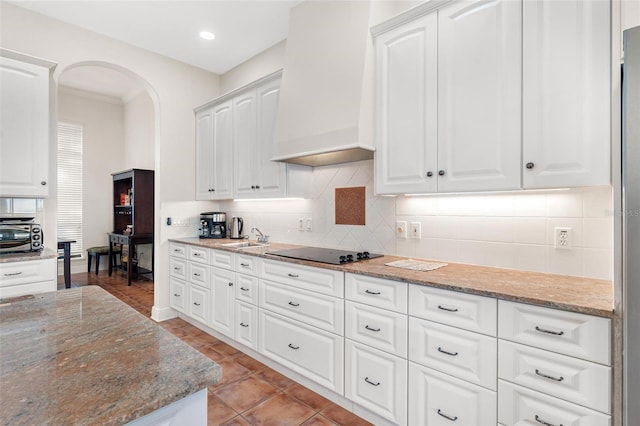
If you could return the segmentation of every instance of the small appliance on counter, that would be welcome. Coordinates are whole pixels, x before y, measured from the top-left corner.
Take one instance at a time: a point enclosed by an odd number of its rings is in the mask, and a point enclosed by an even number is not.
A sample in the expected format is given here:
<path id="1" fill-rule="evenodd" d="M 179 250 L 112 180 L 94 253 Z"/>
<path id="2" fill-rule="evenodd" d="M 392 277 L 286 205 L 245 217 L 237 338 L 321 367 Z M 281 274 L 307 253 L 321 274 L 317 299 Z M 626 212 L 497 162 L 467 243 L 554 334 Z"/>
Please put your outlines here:
<path id="1" fill-rule="evenodd" d="M 227 237 L 226 224 L 226 212 L 205 212 L 200 214 L 200 238 L 222 239 Z"/>
<path id="2" fill-rule="evenodd" d="M 16 253 L 35 252 L 43 250 L 43 234 L 41 226 L 33 222 L 33 218 L 15 218 L 0 218 L 0 254 L 7 253 Z"/>
<path id="3" fill-rule="evenodd" d="M 229 239 L 244 239 L 243 226 L 243 217 L 232 217 L 230 224 L 229 231 Z"/>

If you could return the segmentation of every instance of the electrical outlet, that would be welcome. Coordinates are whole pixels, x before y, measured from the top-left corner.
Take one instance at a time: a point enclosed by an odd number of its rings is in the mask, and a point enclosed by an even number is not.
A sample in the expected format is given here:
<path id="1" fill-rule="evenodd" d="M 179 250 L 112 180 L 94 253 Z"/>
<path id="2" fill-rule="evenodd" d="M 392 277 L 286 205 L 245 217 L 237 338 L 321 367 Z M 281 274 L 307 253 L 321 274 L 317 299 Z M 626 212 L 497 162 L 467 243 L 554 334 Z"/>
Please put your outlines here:
<path id="1" fill-rule="evenodd" d="M 397 221 L 396 224 L 396 234 L 398 238 L 402 238 L 405 239 L 407 238 L 407 222 L 405 221 Z"/>
<path id="2" fill-rule="evenodd" d="M 306 231 L 312 231 L 312 218 L 307 218 L 306 221 Z"/>
<path id="3" fill-rule="evenodd" d="M 300 231 L 304 231 L 304 220 L 303 218 L 299 218 L 298 221 L 298 230 Z"/>
<path id="4" fill-rule="evenodd" d="M 554 230 L 555 239 L 554 245 L 556 249 L 572 249 L 573 245 L 572 232 L 572 228 L 564 227 L 555 227 Z"/>
<path id="5" fill-rule="evenodd" d="M 419 222 L 411 222 L 411 238 L 421 239 L 421 223 Z"/>

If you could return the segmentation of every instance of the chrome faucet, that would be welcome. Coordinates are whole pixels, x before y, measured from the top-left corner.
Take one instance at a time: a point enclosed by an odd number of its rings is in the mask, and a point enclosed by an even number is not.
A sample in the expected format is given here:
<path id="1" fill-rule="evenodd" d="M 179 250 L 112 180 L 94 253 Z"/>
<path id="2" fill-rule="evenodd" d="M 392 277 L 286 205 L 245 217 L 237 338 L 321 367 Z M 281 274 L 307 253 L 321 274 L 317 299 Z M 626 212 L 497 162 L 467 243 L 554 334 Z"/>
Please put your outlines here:
<path id="1" fill-rule="evenodd" d="M 259 235 L 257 239 L 258 243 L 265 244 L 267 244 L 269 241 L 269 237 L 268 235 L 264 235 L 257 227 L 252 227 L 251 230 L 252 234 L 253 233 L 257 232 Z"/>

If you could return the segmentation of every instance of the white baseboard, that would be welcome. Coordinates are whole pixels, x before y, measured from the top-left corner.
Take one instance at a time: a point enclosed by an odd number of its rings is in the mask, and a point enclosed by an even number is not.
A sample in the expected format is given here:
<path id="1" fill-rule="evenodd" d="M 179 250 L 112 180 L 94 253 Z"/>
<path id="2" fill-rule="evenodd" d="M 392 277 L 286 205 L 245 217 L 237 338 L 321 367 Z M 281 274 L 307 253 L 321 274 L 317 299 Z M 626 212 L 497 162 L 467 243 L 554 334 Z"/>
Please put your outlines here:
<path id="1" fill-rule="evenodd" d="M 169 307 L 163 308 L 158 308 L 154 305 L 151 312 L 151 319 L 157 322 L 161 322 L 167 320 L 172 319 L 177 317 L 177 314 L 175 310 Z"/>

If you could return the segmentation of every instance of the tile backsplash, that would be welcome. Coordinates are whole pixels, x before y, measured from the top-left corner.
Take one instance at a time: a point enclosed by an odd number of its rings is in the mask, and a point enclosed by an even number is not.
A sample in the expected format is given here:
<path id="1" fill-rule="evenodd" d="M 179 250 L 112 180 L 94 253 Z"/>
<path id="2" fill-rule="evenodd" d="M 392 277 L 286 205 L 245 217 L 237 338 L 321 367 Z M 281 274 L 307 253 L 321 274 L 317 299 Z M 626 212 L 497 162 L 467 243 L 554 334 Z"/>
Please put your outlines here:
<path id="1" fill-rule="evenodd" d="M 611 187 L 595 187 L 543 192 L 531 191 L 487 194 L 437 195 L 419 197 L 401 196 L 395 197 L 375 196 L 373 190 L 373 161 L 363 161 L 340 165 L 314 168 L 310 198 L 302 200 L 226 201 L 219 203 L 218 209 L 226 212 L 229 219 L 233 216 L 245 217 L 245 234 L 255 225 L 276 241 L 318 246 L 370 251 L 416 258 L 422 258 L 611 280 L 613 273 L 613 224 Z M 366 190 L 366 226 L 335 225 L 335 188 L 364 186 Z M 395 227 L 396 220 L 421 223 L 421 238 L 396 238 Z M 568 227 L 572 229 L 573 247 L 570 251 L 554 248 L 554 227 Z M 306 231 L 307 219 L 311 219 L 312 229 Z"/>

